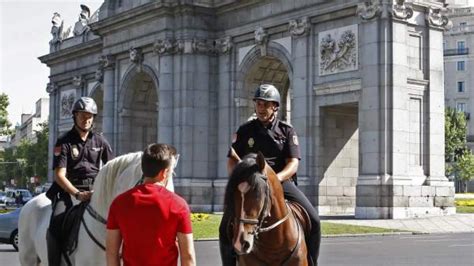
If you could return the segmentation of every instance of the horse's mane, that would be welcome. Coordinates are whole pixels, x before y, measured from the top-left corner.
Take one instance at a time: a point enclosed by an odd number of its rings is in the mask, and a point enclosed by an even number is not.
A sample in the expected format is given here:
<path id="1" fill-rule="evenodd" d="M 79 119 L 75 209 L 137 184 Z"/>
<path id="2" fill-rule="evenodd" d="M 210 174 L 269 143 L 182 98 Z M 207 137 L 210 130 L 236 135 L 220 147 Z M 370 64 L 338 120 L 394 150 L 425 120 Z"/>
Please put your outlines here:
<path id="1" fill-rule="evenodd" d="M 258 185 L 262 185 L 265 181 L 261 178 L 256 178 L 261 176 L 259 171 L 259 167 L 256 160 L 258 154 L 251 153 L 242 158 L 242 159 L 234 168 L 229 179 L 226 189 L 225 193 L 224 204 L 227 208 L 233 208 L 234 203 L 233 201 L 235 189 L 240 183 L 245 181 L 249 183 L 250 187 L 253 188 Z"/>
<path id="2" fill-rule="evenodd" d="M 91 201 L 91 205 L 93 204 L 97 212 L 107 218 L 109 207 L 113 199 L 119 194 L 134 186 L 138 182 L 142 175 L 141 166 L 141 162 L 142 152 L 135 152 L 119 156 L 109 162 L 101 168 L 95 180 L 93 189 L 94 193 Z"/>

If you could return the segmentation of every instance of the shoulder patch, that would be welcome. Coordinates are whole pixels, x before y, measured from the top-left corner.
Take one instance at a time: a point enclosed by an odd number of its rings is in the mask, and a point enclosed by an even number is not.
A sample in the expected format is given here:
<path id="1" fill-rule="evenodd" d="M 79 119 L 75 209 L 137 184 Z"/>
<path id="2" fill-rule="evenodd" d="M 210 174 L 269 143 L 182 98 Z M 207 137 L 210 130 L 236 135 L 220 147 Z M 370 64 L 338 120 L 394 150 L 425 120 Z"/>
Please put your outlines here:
<path id="1" fill-rule="evenodd" d="M 298 138 L 296 135 L 293 135 L 292 142 L 293 140 L 293 144 L 298 146 L 299 145 Z"/>

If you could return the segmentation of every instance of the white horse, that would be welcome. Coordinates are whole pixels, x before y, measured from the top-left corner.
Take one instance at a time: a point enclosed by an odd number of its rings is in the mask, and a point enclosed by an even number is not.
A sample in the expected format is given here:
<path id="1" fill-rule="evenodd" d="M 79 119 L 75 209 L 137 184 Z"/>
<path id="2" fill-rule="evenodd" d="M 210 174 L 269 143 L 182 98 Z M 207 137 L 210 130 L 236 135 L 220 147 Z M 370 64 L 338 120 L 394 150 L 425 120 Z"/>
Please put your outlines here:
<path id="1" fill-rule="evenodd" d="M 141 165 L 141 158 L 142 152 L 137 152 L 120 156 L 107 163 L 99 172 L 95 180 L 93 188 L 94 192 L 89 205 L 93 211 L 91 212 L 85 211 L 79 231 L 78 241 L 76 250 L 71 254 L 70 258 L 72 265 L 106 265 L 105 252 L 91 237 L 86 230 L 89 229 L 90 233 L 98 243 L 105 247 L 106 225 L 93 216 L 94 211 L 101 217 L 107 219 L 109 207 L 113 199 L 119 194 L 131 188 L 136 185 L 142 176 Z M 51 211 L 51 201 L 42 193 L 31 200 L 22 208 L 19 219 L 19 255 L 21 266 L 44 265 L 48 265 L 46 239 L 46 233 L 49 226 Z M 174 190 L 172 179 L 167 188 L 172 191 Z M 83 226 L 86 225 L 87 229 Z"/>

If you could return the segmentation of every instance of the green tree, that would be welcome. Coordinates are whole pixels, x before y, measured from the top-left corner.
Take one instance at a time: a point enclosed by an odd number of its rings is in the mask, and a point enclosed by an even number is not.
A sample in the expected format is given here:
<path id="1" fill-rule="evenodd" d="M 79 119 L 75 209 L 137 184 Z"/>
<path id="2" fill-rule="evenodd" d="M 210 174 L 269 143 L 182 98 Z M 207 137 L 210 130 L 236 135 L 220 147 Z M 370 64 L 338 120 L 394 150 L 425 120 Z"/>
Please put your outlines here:
<path id="1" fill-rule="evenodd" d="M 451 108 L 447 108 L 445 114 L 445 161 L 450 163 L 455 162 L 458 156 L 462 154 L 465 149 L 466 145 L 466 141 L 467 125 L 464 113 Z"/>
<path id="2" fill-rule="evenodd" d="M 467 182 L 474 178 L 474 156 L 471 151 L 468 151 L 461 155 L 460 155 L 456 163 L 454 168 L 455 168 L 457 178 L 462 182 L 463 191 L 467 193 Z"/>
<path id="3" fill-rule="evenodd" d="M 1 93 L 0 96 L 0 135 L 9 135 L 12 133 L 10 128 L 11 124 L 8 119 L 8 113 L 7 109 L 9 105 L 9 101 L 8 97 L 5 93 Z"/>

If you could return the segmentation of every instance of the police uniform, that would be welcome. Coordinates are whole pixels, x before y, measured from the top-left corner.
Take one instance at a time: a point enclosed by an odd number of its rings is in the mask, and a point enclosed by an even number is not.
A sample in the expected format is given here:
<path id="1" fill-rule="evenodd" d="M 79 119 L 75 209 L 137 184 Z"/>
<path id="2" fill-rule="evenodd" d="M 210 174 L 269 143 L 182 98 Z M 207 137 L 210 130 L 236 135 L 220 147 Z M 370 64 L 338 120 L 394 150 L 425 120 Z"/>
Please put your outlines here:
<path id="1" fill-rule="evenodd" d="M 104 164 L 114 158 L 110 145 L 102 135 L 90 131 L 85 141 L 83 141 L 75 128 L 73 128 L 58 139 L 54 149 L 53 169 L 60 168 L 66 168 L 66 176 L 75 187 L 81 190 L 89 190 L 100 168 L 101 161 Z"/>
<path id="2" fill-rule="evenodd" d="M 300 155 L 298 139 L 294 128 L 288 124 L 275 118 L 273 122 L 265 127 L 257 118 L 249 121 L 241 126 L 233 137 L 232 147 L 240 158 L 250 153 L 262 152 L 267 162 L 276 173 L 281 172 L 287 164 L 286 160 L 292 158 L 300 159 Z M 305 195 L 296 187 L 296 174 L 289 180 L 285 180 L 282 184 L 285 199 L 296 202 L 303 206 L 309 214 L 312 224 L 312 229 L 309 236 L 306 240 L 308 247 L 308 259 L 312 258 L 314 261 L 311 265 L 316 265 L 319 254 L 319 249 L 321 237 L 320 222 L 317 212 Z M 227 241 L 224 237 L 220 237 L 221 250 L 223 261 L 224 265 L 235 265 L 226 251 L 229 247 Z M 223 220 L 220 227 L 220 236 L 226 236 L 226 226 L 232 213 L 224 211 Z M 230 150 L 227 156 L 230 157 Z"/>

